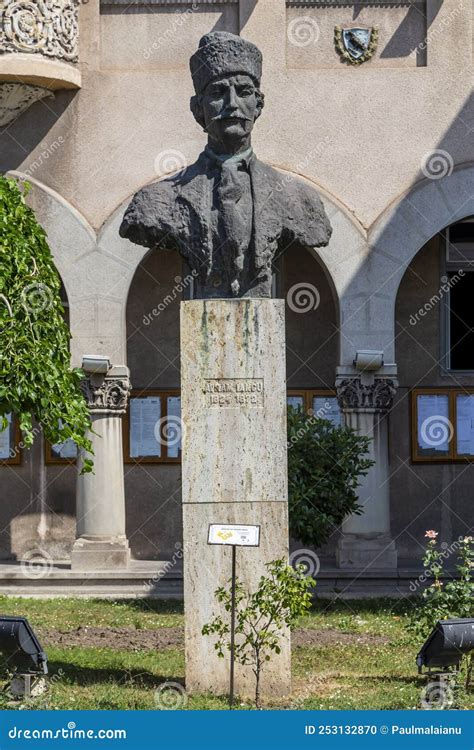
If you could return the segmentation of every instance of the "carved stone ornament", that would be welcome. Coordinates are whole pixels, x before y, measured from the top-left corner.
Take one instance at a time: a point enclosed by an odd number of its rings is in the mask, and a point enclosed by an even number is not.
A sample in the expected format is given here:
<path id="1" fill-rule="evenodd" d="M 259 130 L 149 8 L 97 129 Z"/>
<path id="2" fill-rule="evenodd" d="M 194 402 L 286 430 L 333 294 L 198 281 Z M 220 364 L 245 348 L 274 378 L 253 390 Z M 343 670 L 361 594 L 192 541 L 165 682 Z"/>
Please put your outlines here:
<path id="1" fill-rule="evenodd" d="M 5 127 L 15 120 L 33 104 L 37 101 L 46 98 L 54 98 L 54 93 L 43 87 L 21 83 L 5 82 L 0 84 L 0 127 Z"/>
<path id="2" fill-rule="evenodd" d="M 94 413 L 105 413 L 109 412 L 118 415 L 123 415 L 126 411 L 128 399 L 131 387 L 129 378 L 105 378 L 97 384 L 93 383 L 90 377 L 86 377 L 81 383 L 81 388 L 87 402 L 90 411 Z"/>
<path id="3" fill-rule="evenodd" d="M 390 409 L 397 389 L 397 384 L 395 380 L 386 378 L 376 378 L 373 384 L 366 385 L 361 382 L 361 379 L 356 377 L 343 379 L 337 383 L 337 396 L 340 407 L 345 410 L 350 409 L 373 409 L 379 411 L 385 411 Z"/>
<path id="4" fill-rule="evenodd" d="M 72 62 L 78 61 L 78 10 L 79 0 L 20 0 L 4 0 L 0 14 L 0 52 L 38 53 L 50 57 Z"/>

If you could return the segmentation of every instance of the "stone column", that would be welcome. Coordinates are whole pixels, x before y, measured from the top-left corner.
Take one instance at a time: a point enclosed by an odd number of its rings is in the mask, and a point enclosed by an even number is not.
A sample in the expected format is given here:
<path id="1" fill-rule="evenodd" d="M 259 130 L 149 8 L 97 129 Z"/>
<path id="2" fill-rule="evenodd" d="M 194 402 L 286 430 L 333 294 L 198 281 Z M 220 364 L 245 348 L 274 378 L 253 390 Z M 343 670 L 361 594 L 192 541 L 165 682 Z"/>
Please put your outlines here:
<path id="1" fill-rule="evenodd" d="M 182 479 L 183 483 L 184 567 L 186 674 L 186 691 L 227 694 L 229 686 L 229 658 L 218 659 L 212 636 L 201 636 L 202 626 L 218 613 L 229 620 L 229 615 L 215 602 L 214 591 L 228 582 L 231 574 L 231 547 L 207 545 L 209 523 L 261 525 L 260 548 L 237 548 L 237 576 L 251 591 L 255 589 L 260 576 L 266 572 L 265 563 L 280 558 L 288 559 L 288 533 L 284 301 L 271 299 L 221 299 L 181 302 L 181 358 L 183 441 Z M 290 632 L 284 631 L 281 655 L 274 655 L 262 672 L 262 695 L 287 695 L 290 691 Z M 236 665 L 235 684 L 236 694 L 254 696 L 255 682 L 251 668 Z"/>
<path id="2" fill-rule="evenodd" d="M 130 389 L 129 370 L 124 366 L 113 366 L 106 375 L 90 375 L 83 383 L 83 390 L 91 412 L 92 430 L 89 435 L 94 449 L 94 473 L 78 474 L 76 494 L 76 538 L 71 557 L 71 568 L 83 570 L 104 570 L 127 566 L 131 557 L 125 529 L 125 505 L 121 417 L 125 413 Z M 79 468 L 83 459 L 79 456 Z"/>
<path id="3" fill-rule="evenodd" d="M 347 425 L 352 427 L 360 433 L 371 437 L 370 456 L 376 463 L 363 478 L 358 490 L 359 500 L 364 510 L 362 515 L 351 515 L 342 524 L 343 535 L 339 541 L 337 551 L 337 563 L 340 568 L 353 568 L 357 570 L 393 569 L 397 567 L 397 554 L 395 544 L 390 535 L 389 458 L 388 449 L 387 414 L 390 409 L 398 385 L 395 366 L 385 366 L 383 375 L 379 370 L 377 374 L 339 368 L 336 383 L 338 399 Z"/>

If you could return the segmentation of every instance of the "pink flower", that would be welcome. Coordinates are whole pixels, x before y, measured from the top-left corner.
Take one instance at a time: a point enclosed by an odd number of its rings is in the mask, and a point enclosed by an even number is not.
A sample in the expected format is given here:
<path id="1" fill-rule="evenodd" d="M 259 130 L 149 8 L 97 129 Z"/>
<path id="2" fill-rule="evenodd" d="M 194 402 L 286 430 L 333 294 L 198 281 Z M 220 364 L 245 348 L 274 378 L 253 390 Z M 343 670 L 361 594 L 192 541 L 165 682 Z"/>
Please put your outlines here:
<path id="1" fill-rule="evenodd" d="M 426 537 L 433 540 L 438 536 L 438 532 L 437 532 L 433 530 L 428 530 L 427 532 L 426 530 L 425 537 Z"/>

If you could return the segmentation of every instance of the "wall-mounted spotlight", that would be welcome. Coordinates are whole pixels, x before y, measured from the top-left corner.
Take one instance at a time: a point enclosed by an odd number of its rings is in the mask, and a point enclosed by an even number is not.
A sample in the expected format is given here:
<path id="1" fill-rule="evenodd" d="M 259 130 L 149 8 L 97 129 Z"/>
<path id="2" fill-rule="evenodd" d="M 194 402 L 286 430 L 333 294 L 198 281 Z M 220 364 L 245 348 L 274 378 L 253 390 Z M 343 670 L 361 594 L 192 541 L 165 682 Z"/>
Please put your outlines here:
<path id="1" fill-rule="evenodd" d="M 474 618 L 462 618 L 439 621 L 423 645 L 416 658 L 419 673 L 422 674 L 422 668 L 444 668 L 449 667 L 458 668 L 463 656 L 474 650 Z"/>
<path id="2" fill-rule="evenodd" d="M 110 370 L 111 366 L 110 360 L 106 357 L 101 355 L 84 355 L 82 361 L 82 369 L 86 372 L 90 374 L 106 375 L 109 370 Z"/>
<path id="3" fill-rule="evenodd" d="M 32 692 L 32 681 L 44 678 L 41 687 L 41 692 L 45 690 L 44 675 L 48 675 L 47 657 L 27 619 L 23 617 L 5 616 L 0 614 L 0 657 L 5 668 L 14 673 L 11 685 L 11 692 L 18 697 L 29 697 Z"/>
<path id="4" fill-rule="evenodd" d="M 363 371 L 375 371 L 381 368 L 384 363 L 384 352 L 379 350 L 361 350 L 357 352 L 353 363 L 356 369 Z"/>

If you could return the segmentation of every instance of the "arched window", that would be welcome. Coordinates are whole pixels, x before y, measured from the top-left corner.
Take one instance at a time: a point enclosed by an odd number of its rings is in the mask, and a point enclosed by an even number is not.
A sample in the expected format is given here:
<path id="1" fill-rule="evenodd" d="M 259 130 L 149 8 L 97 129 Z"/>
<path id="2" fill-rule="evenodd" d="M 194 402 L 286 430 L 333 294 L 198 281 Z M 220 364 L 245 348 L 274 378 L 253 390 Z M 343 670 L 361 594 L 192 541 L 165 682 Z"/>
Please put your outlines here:
<path id="1" fill-rule="evenodd" d="M 442 234 L 444 241 L 444 269 L 449 289 L 446 295 L 444 309 L 444 322 L 446 350 L 445 357 L 445 366 L 447 370 L 461 372 L 469 371 L 474 373 L 474 217 L 470 217 L 451 226 Z"/>

